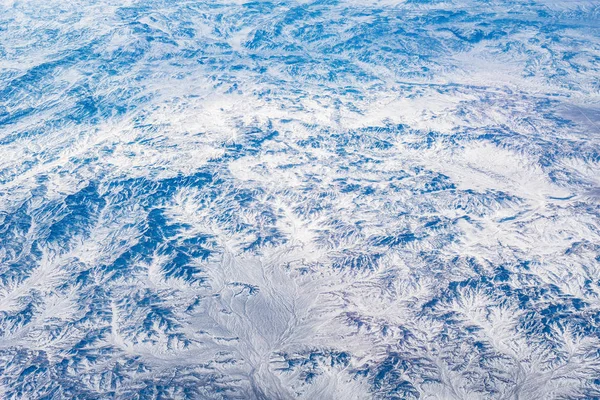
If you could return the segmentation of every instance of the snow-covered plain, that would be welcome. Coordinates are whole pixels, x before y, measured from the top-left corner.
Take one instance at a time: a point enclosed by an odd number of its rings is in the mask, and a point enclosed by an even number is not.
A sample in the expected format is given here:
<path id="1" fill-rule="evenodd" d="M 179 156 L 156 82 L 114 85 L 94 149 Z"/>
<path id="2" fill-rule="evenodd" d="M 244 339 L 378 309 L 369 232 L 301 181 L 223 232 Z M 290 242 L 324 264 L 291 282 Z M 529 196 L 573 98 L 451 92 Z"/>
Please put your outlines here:
<path id="1" fill-rule="evenodd" d="M 600 399 L 600 2 L 569 0 L 283 0 L 278 2 L 141 0 L 1 0 L 0 5 L 0 399 L 521 399 Z"/>

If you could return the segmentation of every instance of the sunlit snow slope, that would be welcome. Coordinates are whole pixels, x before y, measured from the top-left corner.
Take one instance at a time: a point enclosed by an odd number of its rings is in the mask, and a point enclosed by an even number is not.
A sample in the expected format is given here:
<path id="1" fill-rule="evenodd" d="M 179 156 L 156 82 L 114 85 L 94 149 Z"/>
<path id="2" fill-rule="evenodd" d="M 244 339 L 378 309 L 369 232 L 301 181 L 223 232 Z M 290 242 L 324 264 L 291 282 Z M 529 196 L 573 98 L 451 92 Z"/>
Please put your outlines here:
<path id="1" fill-rule="evenodd" d="M 0 399 L 521 399 L 600 399 L 600 2 L 571 0 L 322 0 L 316 1 L 0 0 Z"/>

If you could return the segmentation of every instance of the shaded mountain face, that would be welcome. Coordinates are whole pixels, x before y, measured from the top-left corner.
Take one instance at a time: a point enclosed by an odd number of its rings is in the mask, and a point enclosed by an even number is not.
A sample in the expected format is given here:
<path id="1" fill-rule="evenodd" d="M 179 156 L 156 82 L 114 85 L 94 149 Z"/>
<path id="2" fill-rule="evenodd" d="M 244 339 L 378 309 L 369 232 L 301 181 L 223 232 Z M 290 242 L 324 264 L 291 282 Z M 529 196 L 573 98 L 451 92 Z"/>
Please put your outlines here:
<path id="1" fill-rule="evenodd" d="M 0 397 L 6 399 L 600 399 L 600 7 L 596 1 L 260 1 L 8 1 L 0 4 Z"/>

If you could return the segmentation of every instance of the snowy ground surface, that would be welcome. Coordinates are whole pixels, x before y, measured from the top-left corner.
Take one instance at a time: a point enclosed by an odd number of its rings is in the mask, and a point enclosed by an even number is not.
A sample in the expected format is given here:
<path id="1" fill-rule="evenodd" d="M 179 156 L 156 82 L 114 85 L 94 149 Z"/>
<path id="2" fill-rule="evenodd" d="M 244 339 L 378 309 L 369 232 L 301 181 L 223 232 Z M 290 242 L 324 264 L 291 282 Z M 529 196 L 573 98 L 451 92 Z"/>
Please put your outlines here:
<path id="1" fill-rule="evenodd" d="M 571 0 L 285 0 L 272 2 L 144 0 L 0 0 L 0 399 L 341 399 L 600 399 L 600 2 Z"/>

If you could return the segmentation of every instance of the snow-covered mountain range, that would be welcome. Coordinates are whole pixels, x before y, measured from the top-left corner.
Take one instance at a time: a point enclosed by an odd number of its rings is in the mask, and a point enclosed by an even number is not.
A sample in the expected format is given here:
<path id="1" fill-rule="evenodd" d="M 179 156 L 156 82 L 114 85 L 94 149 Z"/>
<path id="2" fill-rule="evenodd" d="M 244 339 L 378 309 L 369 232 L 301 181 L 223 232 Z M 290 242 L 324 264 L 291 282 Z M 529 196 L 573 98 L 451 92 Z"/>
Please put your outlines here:
<path id="1" fill-rule="evenodd" d="M 591 0 L 286 0 L 271 2 L 164 0 L 1 0 L 0 5 L 0 399 L 521 399 L 600 399 L 600 2 Z"/>

